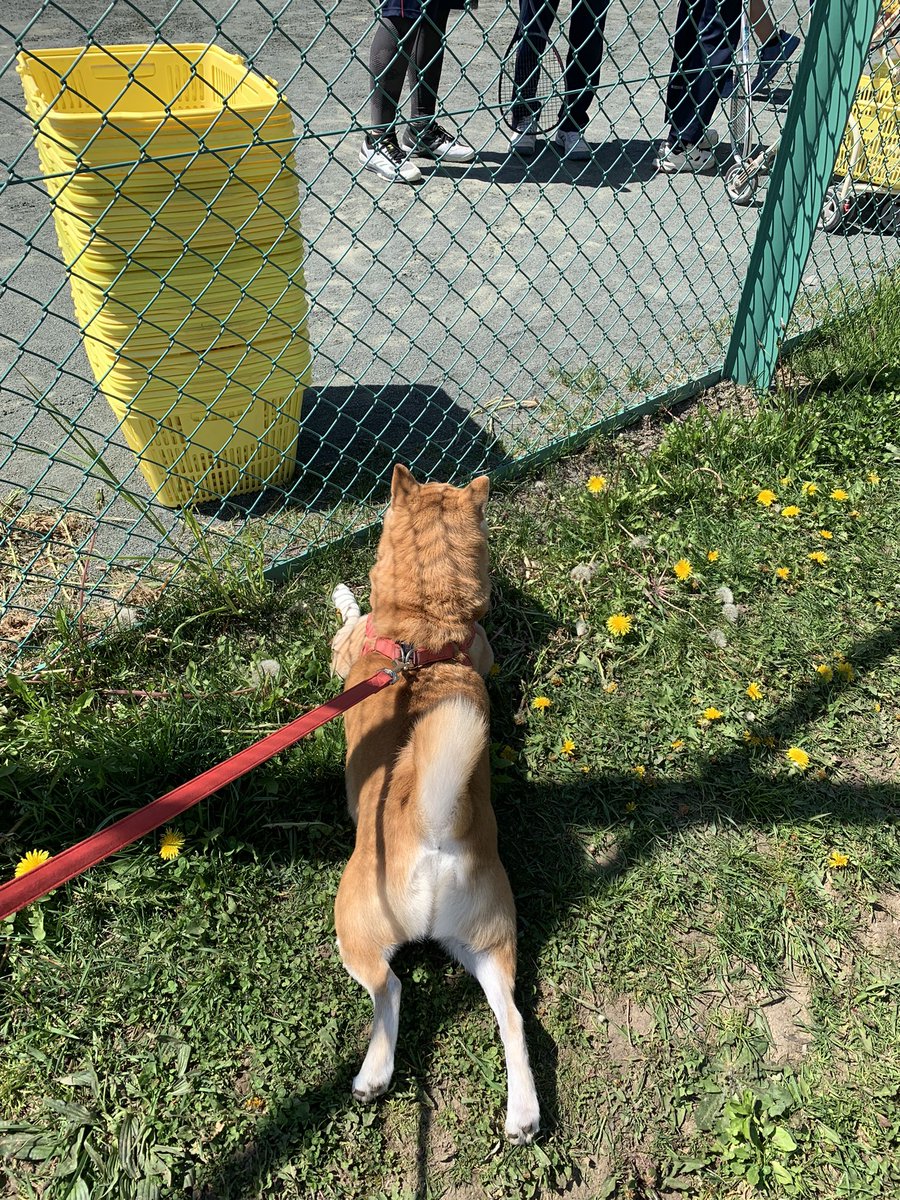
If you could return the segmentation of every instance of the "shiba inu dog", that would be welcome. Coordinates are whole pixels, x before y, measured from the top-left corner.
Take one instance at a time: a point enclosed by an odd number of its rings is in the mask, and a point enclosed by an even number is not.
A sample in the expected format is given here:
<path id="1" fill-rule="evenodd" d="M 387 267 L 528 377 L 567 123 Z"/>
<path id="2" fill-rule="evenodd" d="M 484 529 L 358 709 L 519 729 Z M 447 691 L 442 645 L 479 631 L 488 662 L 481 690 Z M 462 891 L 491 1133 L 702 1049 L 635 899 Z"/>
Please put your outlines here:
<path id="1" fill-rule="evenodd" d="M 332 667 L 349 688 L 385 666 L 397 671 L 398 680 L 345 713 L 348 805 L 356 826 L 356 844 L 339 886 L 335 915 L 339 951 L 347 971 L 369 992 L 375 1008 L 369 1051 L 351 1086 L 356 1097 L 367 1102 L 387 1090 L 392 1078 L 402 986 L 389 965 L 394 951 L 404 943 L 429 938 L 437 940 L 479 981 L 497 1020 L 505 1052 L 508 1080 L 506 1135 L 516 1143 L 530 1142 L 539 1128 L 539 1107 L 525 1042 L 522 1017 L 515 1004 L 516 922 L 512 891 L 497 852 L 497 827 L 490 799 L 489 754 L 489 702 L 483 679 L 494 659 L 480 620 L 489 608 L 490 587 L 485 512 L 490 483 L 484 475 L 463 489 L 440 483 L 420 484 L 399 464 L 392 475 L 391 500 L 371 577 L 371 613 L 363 618 L 349 588 L 339 586 L 333 598 L 345 622 L 332 642 Z"/>

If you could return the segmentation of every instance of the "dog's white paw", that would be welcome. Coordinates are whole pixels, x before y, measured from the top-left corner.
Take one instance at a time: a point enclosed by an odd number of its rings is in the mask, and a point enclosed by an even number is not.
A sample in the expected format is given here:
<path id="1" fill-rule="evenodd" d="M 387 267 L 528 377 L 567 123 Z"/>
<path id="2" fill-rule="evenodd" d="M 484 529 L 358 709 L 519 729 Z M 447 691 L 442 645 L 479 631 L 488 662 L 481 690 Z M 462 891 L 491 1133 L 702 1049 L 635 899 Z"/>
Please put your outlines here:
<path id="1" fill-rule="evenodd" d="M 523 1103 L 508 1108 L 505 1130 L 508 1140 L 517 1145 L 522 1145 L 531 1143 L 534 1137 L 538 1133 L 540 1125 L 540 1114 L 538 1102 L 536 1096 Z"/>
<path id="2" fill-rule="evenodd" d="M 345 624 L 348 620 L 360 618 L 360 608 L 353 593 L 343 582 L 332 591 L 332 601 Z"/>
<path id="3" fill-rule="evenodd" d="M 390 1084 L 390 1076 L 382 1079 L 369 1079 L 365 1077 L 362 1070 L 352 1081 L 352 1093 L 355 1099 L 368 1104 L 387 1091 Z"/>

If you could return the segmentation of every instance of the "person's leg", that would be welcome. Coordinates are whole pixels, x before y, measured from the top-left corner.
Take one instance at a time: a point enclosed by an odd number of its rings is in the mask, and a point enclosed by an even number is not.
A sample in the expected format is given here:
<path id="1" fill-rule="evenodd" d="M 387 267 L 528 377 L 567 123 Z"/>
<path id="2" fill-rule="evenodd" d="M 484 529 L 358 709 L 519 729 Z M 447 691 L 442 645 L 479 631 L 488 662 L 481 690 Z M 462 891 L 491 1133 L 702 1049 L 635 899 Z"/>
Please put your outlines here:
<path id="1" fill-rule="evenodd" d="M 704 137 L 730 71 L 740 35 L 741 0 L 681 0 L 674 40 L 672 73 L 665 103 L 670 124 L 669 145 L 694 146 Z"/>
<path id="2" fill-rule="evenodd" d="M 369 63 L 372 80 L 370 107 L 372 128 L 364 137 L 359 157 L 363 166 L 389 181 L 418 182 L 422 175 L 414 165 L 406 162 L 397 142 L 396 127 L 399 104 L 408 63 L 407 47 L 415 23 L 411 18 L 393 15 L 394 4 L 385 4 L 372 41 Z"/>
<path id="3" fill-rule="evenodd" d="M 574 0 L 569 25 L 569 47 L 564 78 L 565 99 L 560 111 L 559 131 L 580 133 L 587 127 L 589 107 L 598 86 L 604 46 L 604 29 L 609 0 Z"/>
<path id="4" fill-rule="evenodd" d="M 559 7 L 559 0 L 520 0 L 519 27 L 519 40 L 514 70 L 514 80 L 516 95 L 513 107 L 513 123 L 517 128 L 520 123 L 538 117 L 540 106 L 535 100 L 539 81 L 541 59 L 546 49 L 551 29 Z"/>
<path id="5" fill-rule="evenodd" d="M 760 45 L 764 45 L 769 42 L 776 32 L 776 28 L 767 4 L 766 0 L 747 0 L 747 12 L 753 33 Z"/>
<path id="6" fill-rule="evenodd" d="M 411 45 L 408 79 L 412 95 L 411 121 L 399 139 L 401 148 L 444 162 L 461 163 L 471 162 L 476 155 L 473 149 L 435 121 L 443 60 L 446 30 L 450 11 L 448 0 L 425 0 L 421 17 L 417 21 Z"/>

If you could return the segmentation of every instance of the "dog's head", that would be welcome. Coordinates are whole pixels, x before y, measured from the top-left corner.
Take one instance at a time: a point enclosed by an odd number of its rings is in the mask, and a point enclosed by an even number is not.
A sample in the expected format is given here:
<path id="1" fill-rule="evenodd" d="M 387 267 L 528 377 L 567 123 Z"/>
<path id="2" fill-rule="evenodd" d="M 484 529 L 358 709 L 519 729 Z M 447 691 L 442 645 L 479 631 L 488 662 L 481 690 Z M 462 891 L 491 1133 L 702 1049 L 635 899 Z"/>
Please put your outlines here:
<path id="1" fill-rule="evenodd" d="M 483 617 L 489 607 L 490 587 L 485 510 L 489 493 L 489 479 L 483 475 L 462 489 L 444 483 L 418 483 L 407 468 L 398 464 L 394 469 L 391 488 L 391 503 L 386 517 L 375 566 L 371 573 L 373 611 L 389 608 L 434 625 L 460 627 L 452 640 L 463 640 L 471 623 Z"/>

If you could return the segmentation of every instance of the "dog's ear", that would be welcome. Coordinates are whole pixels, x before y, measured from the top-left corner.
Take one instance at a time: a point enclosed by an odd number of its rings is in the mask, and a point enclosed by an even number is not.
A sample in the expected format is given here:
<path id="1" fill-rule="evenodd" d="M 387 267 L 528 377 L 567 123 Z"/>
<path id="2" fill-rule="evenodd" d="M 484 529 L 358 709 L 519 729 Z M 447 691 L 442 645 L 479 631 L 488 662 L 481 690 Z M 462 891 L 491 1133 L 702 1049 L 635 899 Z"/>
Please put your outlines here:
<path id="1" fill-rule="evenodd" d="M 398 505 L 415 493 L 420 486 L 411 473 L 404 465 L 399 463 L 394 466 L 391 485 L 391 505 Z"/>
<path id="2" fill-rule="evenodd" d="M 489 496 L 490 484 L 488 476 L 484 475 L 477 478 L 468 486 L 467 491 L 483 517 Z"/>

